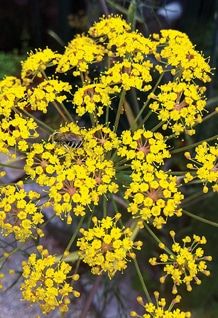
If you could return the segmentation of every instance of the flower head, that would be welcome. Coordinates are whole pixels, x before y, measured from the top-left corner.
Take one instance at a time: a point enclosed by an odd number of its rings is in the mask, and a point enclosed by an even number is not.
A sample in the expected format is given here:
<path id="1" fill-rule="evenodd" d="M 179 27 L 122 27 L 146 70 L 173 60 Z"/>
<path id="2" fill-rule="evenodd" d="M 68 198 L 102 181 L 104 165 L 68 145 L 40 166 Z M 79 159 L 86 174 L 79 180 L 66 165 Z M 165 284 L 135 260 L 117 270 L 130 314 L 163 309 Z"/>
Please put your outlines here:
<path id="1" fill-rule="evenodd" d="M 55 102 L 62 103 L 67 98 L 65 92 L 70 92 L 71 88 L 71 85 L 66 82 L 60 81 L 56 79 L 47 79 L 49 80 L 45 80 L 35 87 L 31 89 L 28 89 L 27 94 L 27 101 L 30 106 L 31 110 L 38 110 L 44 112 L 42 113 L 46 113 L 47 111 L 48 104 L 51 102 Z"/>
<path id="2" fill-rule="evenodd" d="M 190 318 L 192 313 L 188 312 L 184 312 L 179 309 L 174 309 L 175 304 L 179 303 L 182 297 L 178 296 L 171 302 L 171 303 L 167 309 L 166 306 L 166 299 L 164 298 L 159 298 L 159 292 L 154 292 L 154 293 L 156 304 L 152 302 L 150 302 L 144 303 L 142 297 L 138 297 L 137 300 L 140 305 L 143 306 L 145 312 L 142 316 L 133 311 L 130 314 L 131 317 L 144 318 Z"/>
<path id="3" fill-rule="evenodd" d="M 89 30 L 89 34 L 93 37 L 95 38 L 99 38 L 101 42 L 104 42 L 107 38 L 109 39 L 116 38 L 118 34 L 119 35 L 127 31 L 131 31 L 131 26 L 123 19 L 120 16 L 113 15 L 106 17 L 102 17 L 102 19 L 94 24 Z"/>
<path id="4" fill-rule="evenodd" d="M 17 107 L 21 104 L 21 100 L 25 97 L 25 87 L 21 85 L 21 80 L 13 76 L 8 76 L 1 80 L 0 83 L 0 115 L 5 117 L 8 118 L 10 117 L 13 109 Z"/>
<path id="5" fill-rule="evenodd" d="M 119 91 L 118 87 L 113 87 L 99 83 L 95 83 L 97 84 L 89 84 L 84 86 L 80 88 L 75 92 L 73 100 L 73 104 L 74 104 L 76 109 L 76 113 L 80 116 L 82 116 L 87 112 L 91 114 L 95 114 L 100 117 L 103 113 L 103 108 L 106 107 L 110 107 L 111 103 L 111 97 L 110 95 L 114 94 Z"/>
<path id="6" fill-rule="evenodd" d="M 38 77 L 42 77 L 42 73 L 44 72 L 47 67 L 51 66 L 56 65 L 60 57 L 60 55 L 48 48 L 42 50 L 39 49 L 34 52 L 30 52 L 29 57 L 28 55 L 27 59 L 22 62 L 22 68 L 21 75 L 22 79 L 26 81 L 27 83 L 32 79 L 37 76 Z"/>
<path id="7" fill-rule="evenodd" d="M 134 243 L 131 237 L 132 233 L 129 228 L 122 228 L 118 227 L 116 223 L 120 219 L 121 215 L 117 213 L 114 218 L 110 217 L 103 218 L 102 220 L 99 220 L 95 217 L 91 218 L 94 224 L 94 227 L 87 230 L 81 229 L 82 237 L 77 241 L 77 245 L 79 248 L 79 254 L 82 260 L 90 266 L 93 274 L 98 275 L 102 274 L 104 272 L 108 273 L 108 277 L 112 278 L 117 271 L 123 271 L 127 266 L 127 259 L 130 257 L 134 257 L 135 255 L 132 251 L 134 246 L 139 250 L 141 246 L 141 242 Z"/>
<path id="8" fill-rule="evenodd" d="M 156 47 L 157 47 L 155 55 L 158 61 L 169 68 L 170 67 L 171 75 L 180 77 L 184 81 L 190 82 L 196 79 L 201 81 L 205 83 L 211 81 L 211 69 L 209 65 L 203 56 L 197 51 L 196 51 L 194 46 L 191 42 L 186 34 L 176 30 L 161 30 L 161 35 L 154 34 L 154 40 L 156 40 Z"/>
<path id="9" fill-rule="evenodd" d="M 202 181 L 204 185 L 203 191 L 206 193 L 208 192 L 208 184 L 211 184 L 214 192 L 218 192 L 218 145 L 211 146 L 205 142 L 203 142 L 203 143 L 198 146 L 197 146 L 195 150 L 196 154 L 194 158 L 191 158 L 190 154 L 189 153 L 185 153 L 186 157 L 194 163 L 188 163 L 187 167 L 192 170 L 197 172 L 193 173 L 189 172 L 186 174 L 185 181 L 188 182 L 192 180 L 196 177 Z"/>
<path id="10" fill-rule="evenodd" d="M 28 301 L 32 303 L 38 303 L 43 313 L 46 314 L 57 308 L 58 308 L 60 312 L 67 312 L 70 301 L 69 295 L 73 295 L 75 297 L 79 297 L 79 292 L 74 289 L 72 285 L 72 282 L 78 280 L 79 276 L 71 274 L 72 267 L 64 261 L 57 261 L 55 256 L 49 255 L 48 251 L 42 248 L 42 246 L 38 246 L 38 250 L 40 254 L 38 258 L 36 254 L 31 254 L 27 261 L 24 261 L 22 264 L 24 281 L 21 285 L 21 289 L 23 298 Z M 70 284 L 69 279 L 72 279 Z"/>
<path id="11" fill-rule="evenodd" d="M 138 223 L 142 228 L 144 221 L 152 223 L 158 229 L 162 228 L 163 224 L 166 224 L 168 218 L 174 216 L 181 216 L 182 212 L 179 206 L 183 197 L 183 196 L 178 189 L 177 184 L 177 177 L 169 175 L 165 172 L 157 169 L 151 165 L 135 160 L 132 164 L 133 168 L 135 168 L 131 175 L 132 181 L 125 192 L 124 197 L 126 199 L 130 202 L 127 208 L 128 212 L 132 213 L 133 217 L 138 219 Z"/>
<path id="12" fill-rule="evenodd" d="M 164 122 L 163 129 L 171 128 L 172 132 L 178 135 L 185 131 L 190 135 L 195 133 L 194 126 L 202 121 L 202 113 L 206 105 L 206 100 L 202 94 L 206 91 L 204 87 L 200 87 L 194 84 L 187 84 L 184 82 L 176 83 L 178 82 L 169 82 L 159 86 L 160 91 L 157 95 L 151 94 L 150 97 L 156 100 L 149 105 L 150 109 L 158 114 L 158 119 Z"/>
<path id="13" fill-rule="evenodd" d="M 83 35 L 79 35 L 71 41 L 66 48 L 64 53 L 61 57 L 58 63 L 56 71 L 62 73 L 64 73 L 70 70 L 73 70 L 73 75 L 76 76 L 80 74 L 80 72 L 87 72 L 89 69 L 89 65 L 98 62 L 102 60 L 105 53 L 105 49 L 102 45 L 98 44 L 92 39 L 87 36 Z"/>
<path id="14" fill-rule="evenodd" d="M 12 147 L 17 147 L 18 150 L 22 152 L 26 152 L 29 148 L 30 145 L 29 140 L 30 138 L 34 138 L 38 137 L 38 132 L 37 134 L 36 130 L 38 127 L 35 121 L 31 118 L 25 118 L 18 114 L 15 114 L 13 118 L 3 118 L 0 124 L 0 152 L 7 153 L 9 153 L 9 148 Z"/>
<path id="15" fill-rule="evenodd" d="M 201 284 L 201 280 L 197 277 L 200 272 L 209 277 L 210 273 L 207 269 L 206 261 L 211 261 L 213 257 L 209 256 L 204 256 L 204 250 L 198 245 L 202 245 L 206 244 L 206 239 L 203 235 L 202 237 L 194 235 L 192 240 L 188 235 L 182 240 L 182 245 L 175 241 L 175 232 L 170 230 L 170 234 L 173 238 L 172 251 L 171 253 L 164 253 L 159 256 L 159 261 L 155 258 L 150 258 L 150 263 L 153 265 L 164 265 L 163 270 L 165 274 L 160 279 L 161 283 L 164 283 L 167 277 L 170 276 L 173 281 L 173 286 L 172 293 L 177 294 L 177 287 L 183 284 L 185 284 L 188 291 L 192 291 L 191 282 L 195 282 L 197 285 Z"/>
<path id="16" fill-rule="evenodd" d="M 150 164 L 154 163 L 158 165 L 163 164 L 165 158 L 169 158 L 171 153 L 167 150 L 167 146 L 164 140 L 164 137 L 159 133 L 154 133 L 150 131 L 142 129 L 138 129 L 132 133 L 128 130 L 124 131 L 121 136 L 121 140 L 122 142 L 119 148 L 118 153 L 121 157 L 125 157 L 129 160 L 130 159 L 137 159 L 146 162 Z"/>
<path id="17" fill-rule="evenodd" d="M 123 61 L 114 63 L 108 70 L 103 73 L 100 80 L 105 86 L 109 85 L 115 87 L 119 86 L 119 88 L 123 88 L 126 92 L 132 88 L 135 88 L 141 91 L 146 92 L 150 90 L 152 86 L 149 84 L 152 80 L 151 72 L 150 71 L 153 65 L 150 61 L 146 60 L 139 63 L 129 61 L 126 57 Z"/>
<path id="18" fill-rule="evenodd" d="M 36 234 L 43 235 L 42 231 L 37 227 L 44 222 L 42 212 L 38 209 L 36 203 L 33 201 L 40 198 L 39 194 L 33 191 L 27 192 L 22 188 L 22 183 L 16 186 L 12 185 L 8 185 L 0 188 L 0 194 L 1 198 L 0 205 L 0 228 L 2 228 L 3 235 L 7 236 L 13 233 L 17 241 L 25 241 Z"/>

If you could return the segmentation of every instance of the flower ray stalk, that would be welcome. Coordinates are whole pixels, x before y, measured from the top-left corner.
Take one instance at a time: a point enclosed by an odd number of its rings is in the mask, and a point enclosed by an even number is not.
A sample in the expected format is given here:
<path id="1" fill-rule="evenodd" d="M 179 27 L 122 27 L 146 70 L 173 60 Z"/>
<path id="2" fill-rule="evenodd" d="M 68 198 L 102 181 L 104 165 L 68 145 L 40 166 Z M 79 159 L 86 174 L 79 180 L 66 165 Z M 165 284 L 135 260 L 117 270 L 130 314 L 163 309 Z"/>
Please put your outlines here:
<path id="1" fill-rule="evenodd" d="M 126 92 L 125 90 L 122 90 L 120 97 L 119 103 L 116 115 L 114 126 L 114 132 L 118 131 L 117 130 L 120 118 L 124 105 L 125 98 Z"/>
<path id="2" fill-rule="evenodd" d="M 147 300 L 148 302 L 152 302 L 150 295 L 144 281 L 144 279 L 141 272 L 136 258 L 133 260 L 136 270 L 138 276 L 144 292 Z"/>
<path id="3" fill-rule="evenodd" d="M 183 209 L 183 213 L 188 216 L 201 222 L 212 226 L 214 227 L 218 227 L 218 223 L 216 222 L 211 221 L 202 217 L 196 215 Z"/>

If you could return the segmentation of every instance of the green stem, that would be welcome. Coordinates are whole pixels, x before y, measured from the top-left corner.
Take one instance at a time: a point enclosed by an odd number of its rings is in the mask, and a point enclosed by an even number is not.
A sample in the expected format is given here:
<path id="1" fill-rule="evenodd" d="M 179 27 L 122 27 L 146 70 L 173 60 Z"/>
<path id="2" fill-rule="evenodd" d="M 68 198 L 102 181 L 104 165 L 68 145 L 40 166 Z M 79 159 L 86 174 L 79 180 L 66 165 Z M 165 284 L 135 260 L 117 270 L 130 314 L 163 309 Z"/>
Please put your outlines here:
<path id="1" fill-rule="evenodd" d="M 145 102 L 142 108 L 135 119 L 134 123 L 133 124 L 138 121 L 138 120 L 144 111 L 148 104 L 151 98 L 149 96 L 146 102 Z M 160 76 L 153 89 L 151 93 L 149 94 L 153 94 L 157 88 L 159 84 L 163 77 L 164 73 L 164 71 Z"/>
<path id="2" fill-rule="evenodd" d="M 104 219 L 107 215 L 107 199 L 104 195 L 103 200 L 103 213 Z"/>
<path id="3" fill-rule="evenodd" d="M 125 90 L 122 90 L 120 97 L 120 99 L 116 115 L 114 126 L 114 132 L 118 131 L 117 130 L 120 118 L 120 117 L 122 110 L 125 98 L 126 92 Z"/>
<path id="4" fill-rule="evenodd" d="M 42 126 L 41 129 L 42 127 L 46 129 L 46 133 L 47 131 L 54 132 L 54 130 L 46 124 L 37 118 L 33 115 L 28 112 L 24 109 L 22 109 L 22 111 L 26 116 L 30 117 L 37 123 Z"/>
<path id="5" fill-rule="evenodd" d="M 173 154 L 183 152 L 196 146 L 197 146 L 202 143 L 205 142 L 214 141 L 212 140 L 218 139 L 218 135 L 214 135 L 216 136 L 213 136 L 209 138 L 205 139 L 190 145 L 176 149 L 172 151 L 171 150 L 171 154 Z"/>
<path id="6" fill-rule="evenodd" d="M 218 111 L 214 110 L 216 111 L 214 111 L 203 118 L 201 124 L 215 115 L 218 114 Z"/>
<path id="7" fill-rule="evenodd" d="M 139 222 L 136 220 L 134 220 L 131 225 L 132 234 L 131 236 L 131 240 L 134 241 L 140 230 L 140 229 L 137 224 Z"/>
<path id="8" fill-rule="evenodd" d="M 156 126 L 151 129 L 152 132 L 154 132 L 158 130 L 164 123 L 162 122 L 163 121 L 159 122 Z"/>
<path id="9" fill-rule="evenodd" d="M 122 6 L 110 0 L 106 0 L 107 3 L 113 8 L 117 10 L 126 15 L 128 14 L 128 10 L 127 10 Z M 143 24 L 144 22 L 137 14 L 135 17 L 136 21 Z"/>
<path id="10" fill-rule="evenodd" d="M 68 118 L 69 122 L 74 122 L 74 120 L 72 116 L 68 110 L 67 109 L 62 102 L 58 104 L 62 107 L 62 108 Z"/>
<path id="11" fill-rule="evenodd" d="M 153 112 L 150 110 L 145 117 L 141 122 L 141 126 L 142 125 L 149 119 Z"/>
<path id="12" fill-rule="evenodd" d="M 166 138 L 166 142 L 167 141 L 175 137 L 179 137 L 175 134 L 172 134 L 169 136 L 164 137 Z"/>
<path id="13" fill-rule="evenodd" d="M 64 113 L 60 108 L 60 105 L 62 104 L 57 104 L 56 100 L 55 102 L 54 100 L 52 103 L 57 111 L 63 119 L 65 122 L 69 122 L 68 118 L 67 117 Z"/>
<path id="14" fill-rule="evenodd" d="M 128 22 L 131 26 L 132 31 L 136 30 L 135 29 L 136 23 L 136 18 L 135 20 L 137 7 L 136 0 L 131 0 L 127 13 L 127 20 Z"/>
<path id="15" fill-rule="evenodd" d="M 131 103 L 133 106 L 134 113 L 137 114 L 140 112 L 140 107 L 138 102 L 137 97 L 136 89 L 134 88 L 133 87 L 130 91 L 130 95 L 132 100 L 132 103 Z"/>
<path id="16" fill-rule="evenodd" d="M 195 194 L 191 195 L 185 199 L 183 201 L 181 205 L 182 206 L 184 206 L 188 204 L 194 200 L 199 198 L 203 196 L 204 197 L 209 195 L 211 193 L 204 194 L 206 193 L 200 192 L 196 192 L 198 193 L 193 193 Z"/>
<path id="17" fill-rule="evenodd" d="M 142 286 L 144 292 L 148 302 L 152 302 L 150 295 L 146 286 L 141 272 L 136 258 L 132 261 L 134 261 L 134 263 L 136 270 L 137 273 Z"/>
<path id="18" fill-rule="evenodd" d="M 108 104 L 106 108 L 105 120 L 105 124 L 108 128 L 109 124 L 109 107 Z"/>
<path id="19" fill-rule="evenodd" d="M 178 176 L 183 176 L 188 172 L 186 171 L 170 171 L 170 170 L 166 172 L 167 174 L 171 175 L 175 176 L 173 175 Z"/>
<path id="20" fill-rule="evenodd" d="M 69 251 L 77 235 L 82 224 L 84 220 L 84 216 L 85 217 L 84 215 L 80 220 L 76 228 L 76 229 L 73 234 L 65 250 L 65 251 Z"/>
<path id="21" fill-rule="evenodd" d="M 90 114 L 90 118 L 92 126 L 93 127 L 97 126 L 96 125 L 96 123 L 94 115 L 90 113 L 89 116 Z"/>
<path id="22" fill-rule="evenodd" d="M 159 244 L 157 245 L 162 244 L 163 244 L 162 242 L 155 234 L 145 222 L 144 224 L 145 228 L 156 242 Z M 167 247 L 166 248 L 165 246 L 164 250 L 171 255 L 172 255 L 171 249 L 170 251 Z"/>
<path id="23" fill-rule="evenodd" d="M 203 223 L 208 224 L 215 227 L 218 227 L 218 223 L 214 222 L 209 220 L 196 215 L 189 212 L 185 210 L 183 210 L 183 213 L 190 217 L 199 221 Z"/>
<path id="24" fill-rule="evenodd" d="M 63 261 L 68 262 L 74 263 L 75 262 L 79 260 L 79 258 L 78 251 L 73 251 L 75 252 L 71 252 L 68 256 L 64 257 L 63 255 L 57 256 L 56 257 L 56 261 L 57 263 L 63 260 Z"/>

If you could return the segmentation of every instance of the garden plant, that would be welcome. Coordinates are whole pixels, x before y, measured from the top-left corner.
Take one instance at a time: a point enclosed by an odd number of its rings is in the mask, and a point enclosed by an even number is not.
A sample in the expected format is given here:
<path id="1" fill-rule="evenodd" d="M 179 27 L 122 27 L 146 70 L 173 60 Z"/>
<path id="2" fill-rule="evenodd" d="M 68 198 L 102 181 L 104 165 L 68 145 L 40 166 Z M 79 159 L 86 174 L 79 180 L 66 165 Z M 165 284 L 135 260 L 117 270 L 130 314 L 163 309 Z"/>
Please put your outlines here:
<path id="1" fill-rule="evenodd" d="M 88 270 L 97 279 L 89 297 L 90 304 L 100 280 L 113 280 L 119 272 L 125 277 L 127 267 L 132 266 L 138 275 L 141 286 L 141 296 L 136 299 L 141 306 L 137 313 L 134 309 L 126 314 L 131 317 L 180 318 L 191 317 L 191 313 L 180 307 L 180 291 L 185 288 L 187 293 L 194 291 L 210 274 L 211 256 L 207 255 L 207 237 L 192 232 L 184 236 L 179 234 L 180 222 L 187 216 L 216 227 L 218 226 L 213 217 L 203 218 L 185 209 L 185 204 L 207 193 L 218 191 L 218 149 L 215 136 L 192 143 L 197 126 L 217 114 L 217 110 L 207 111 L 206 86 L 211 80 L 212 72 L 208 60 L 197 50 L 186 34 L 175 30 L 164 30 L 145 38 L 120 16 L 113 15 L 102 18 L 88 29 L 87 34 L 78 35 L 67 45 L 62 55 L 47 48 L 31 52 L 23 62 L 20 77 L 8 76 L 0 81 L 0 150 L 8 159 L 0 164 L 1 179 L 5 177 L 5 168 L 24 170 L 25 176 L 16 182 L 8 184 L 2 182 L 0 186 L 0 225 L 2 237 L 14 238 L 16 246 L 9 245 L 1 256 L 1 269 L 13 253 L 24 254 L 19 281 L 23 299 L 31 304 L 38 304 L 43 316 L 57 309 L 63 313 L 69 311 L 69 304 L 81 295 L 77 283 Z M 61 255 L 49 252 L 43 241 L 48 224 L 59 218 L 71 231 L 71 237 Z M 160 291 L 154 290 L 147 284 L 143 273 L 155 267 L 161 284 L 169 284 L 172 294 L 171 299 Z M 139 264 L 138 258 L 150 239 L 156 242 L 160 254 L 148 250 L 149 257 Z M 86 304 L 80 317 L 86 317 L 89 308 Z M 8 277 L 1 274 L 2 290 Z M 37 192 L 29 186 L 35 184 L 42 190 Z M 52 120 L 53 114 L 58 114 L 58 121 Z M 168 232 L 167 238 L 162 235 L 163 228 Z M 15 165 L 22 159 L 23 167 Z M 79 271 L 84 263 L 86 271 Z M 45 214 L 49 208 L 53 215 Z M 27 249 L 31 242 L 32 249 Z"/>

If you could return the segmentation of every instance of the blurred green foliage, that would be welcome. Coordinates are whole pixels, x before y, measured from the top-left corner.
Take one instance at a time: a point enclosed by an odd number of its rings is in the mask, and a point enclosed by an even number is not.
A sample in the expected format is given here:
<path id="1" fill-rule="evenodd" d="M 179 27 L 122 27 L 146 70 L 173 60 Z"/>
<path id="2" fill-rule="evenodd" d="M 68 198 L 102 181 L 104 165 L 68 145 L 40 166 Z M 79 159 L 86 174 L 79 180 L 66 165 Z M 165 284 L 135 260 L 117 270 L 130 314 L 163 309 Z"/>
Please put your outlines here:
<path id="1" fill-rule="evenodd" d="M 15 52 L 5 53 L 4 52 L 0 52 L 0 79 L 7 75 L 15 75 L 19 74 L 20 70 L 20 63 L 23 58 L 23 56 L 19 55 Z"/>

